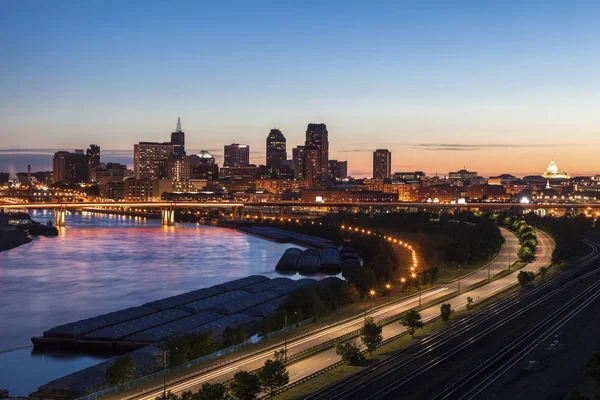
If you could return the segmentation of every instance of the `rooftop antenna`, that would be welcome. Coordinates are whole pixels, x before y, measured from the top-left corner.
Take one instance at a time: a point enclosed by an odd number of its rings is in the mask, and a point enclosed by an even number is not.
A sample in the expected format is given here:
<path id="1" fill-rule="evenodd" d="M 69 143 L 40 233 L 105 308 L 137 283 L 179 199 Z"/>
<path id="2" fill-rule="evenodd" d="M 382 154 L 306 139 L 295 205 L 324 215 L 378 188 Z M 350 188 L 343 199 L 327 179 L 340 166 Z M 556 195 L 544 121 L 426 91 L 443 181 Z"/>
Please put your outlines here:
<path id="1" fill-rule="evenodd" d="M 178 117 L 177 127 L 176 128 L 176 132 L 182 132 L 181 126 L 180 117 Z"/>

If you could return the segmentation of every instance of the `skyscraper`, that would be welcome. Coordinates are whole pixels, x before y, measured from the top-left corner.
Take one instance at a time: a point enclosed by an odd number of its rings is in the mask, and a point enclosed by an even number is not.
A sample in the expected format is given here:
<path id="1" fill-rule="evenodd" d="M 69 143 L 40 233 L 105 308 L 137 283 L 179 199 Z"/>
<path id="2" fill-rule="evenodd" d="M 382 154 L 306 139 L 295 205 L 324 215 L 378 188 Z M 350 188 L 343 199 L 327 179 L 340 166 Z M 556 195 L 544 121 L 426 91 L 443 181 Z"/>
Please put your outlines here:
<path id="1" fill-rule="evenodd" d="M 134 173 L 136 179 L 149 179 L 153 180 L 160 179 L 169 179 L 169 160 L 174 151 L 174 147 L 173 143 L 141 142 L 134 145 Z"/>
<path id="2" fill-rule="evenodd" d="M 391 152 L 386 149 L 377 149 L 373 154 L 373 179 L 387 179 L 391 177 Z"/>
<path id="3" fill-rule="evenodd" d="M 176 157 L 185 156 L 185 133 L 182 131 L 180 118 L 178 117 L 177 125 L 175 132 L 171 132 L 171 142 L 173 145 L 173 152 Z"/>
<path id="4" fill-rule="evenodd" d="M 249 159 L 250 150 L 249 145 L 234 143 L 233 144 L 224 146 L 224 167 L 234 167 L 247 166 L 250 164 Z"/>
<path id="5" fill-rule="evenodd" d="M 266 140 L 266 165 L 272 175 L 274 174 L 283 166 L 283 162 L 287 159 L 286 143 L 286 139 L 285 137 L 280 129 L 271 129 L 271 130 Z"/>
<path id="6" fill-rule="evenodd" d="M 304 150 L 303 177 L 305 179 L 309 181 L 311 185 L 321 176 L 320 163 L 320 156 L 321 158 L 320 150 L 318 146 L 306 146 Z"/>
<path id="7" fill-rule="evenodd" d="M 304 158 L 305 146 L 298 146 L 293 149 L 292 154 L 292 162 L 294 170 L 294 179 L 304 179 Z"/>
<path id="8" fill-rule="evenodd" d="M 313 146 L 317 148 L 319 153 L 317 171 L 318 169 L 318 177 L 326 177 L 328 173 L 328 133 L 326 125 L 322 123 L 320 124 L 311 123 L 307 126 L 305 147 Z"/>

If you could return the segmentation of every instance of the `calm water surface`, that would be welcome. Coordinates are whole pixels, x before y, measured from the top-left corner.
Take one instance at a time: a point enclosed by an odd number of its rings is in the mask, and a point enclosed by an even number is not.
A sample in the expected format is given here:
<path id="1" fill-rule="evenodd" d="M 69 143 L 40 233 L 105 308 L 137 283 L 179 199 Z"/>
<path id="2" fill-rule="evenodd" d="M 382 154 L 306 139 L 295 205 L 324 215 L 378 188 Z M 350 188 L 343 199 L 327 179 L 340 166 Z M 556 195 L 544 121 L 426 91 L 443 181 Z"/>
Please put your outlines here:
<path id="1" fill-rule="evenodd" d="M 161 227 L 159 220 L 146 220 L 129 217 L 84 213 L 75 213 L 67 216 L 67 227 L 61 230 L 59 236 L 35 238 L 32 243 L 0 253 L 0 388 L 10 389 L 11 395 L 28 395 L 41 385 L 59 377 L 97 363 L 107 357 L 75 355 L 62 353 L 33 353 L 30 338 L 54 326 L 208 286 L 253 274 L 277 276 L 274 267 L 286 248 L 297 246 L 269 242 L 228 229 L 186 224 L 168 228 Z M 54 218 L 51 211 L 38 210 L 31 213 L 32 218 L 42 222 Z"/>

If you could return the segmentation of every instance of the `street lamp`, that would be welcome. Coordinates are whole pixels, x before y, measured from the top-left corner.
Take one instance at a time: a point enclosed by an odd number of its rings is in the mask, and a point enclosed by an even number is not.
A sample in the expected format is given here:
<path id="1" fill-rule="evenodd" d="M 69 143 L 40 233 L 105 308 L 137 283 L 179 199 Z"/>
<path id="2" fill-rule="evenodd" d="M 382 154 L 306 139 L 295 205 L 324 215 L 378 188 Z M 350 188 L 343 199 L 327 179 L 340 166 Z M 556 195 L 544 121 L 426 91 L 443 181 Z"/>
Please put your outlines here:
<path id="1" fill-rule="evenodd" d="M 391 288 L 391 286 L 388 282 L 385 286 L 386 292 L 386 299 L 390 298 L 389 297 L 389 292 Z"/>
<path id="2" fill-rule="evenodd" d="M 366 322 L 366 318 L 367 302 L 367 293 L 365 293 L 364 313 L 364 318 Z M 372 288 L 369 292 L 369 293 L 373 299 L 374 294 L 375 296 L 375 292 Z"/>
<path id="3" fill-rule="evenodd" d="M 403 276 L 401 279 L 402 287 L 402 291 L 403 291 L 405 286 L 406 280 Z M 409 294 L 410 292 L 410 287 L 409 289 Z"/>

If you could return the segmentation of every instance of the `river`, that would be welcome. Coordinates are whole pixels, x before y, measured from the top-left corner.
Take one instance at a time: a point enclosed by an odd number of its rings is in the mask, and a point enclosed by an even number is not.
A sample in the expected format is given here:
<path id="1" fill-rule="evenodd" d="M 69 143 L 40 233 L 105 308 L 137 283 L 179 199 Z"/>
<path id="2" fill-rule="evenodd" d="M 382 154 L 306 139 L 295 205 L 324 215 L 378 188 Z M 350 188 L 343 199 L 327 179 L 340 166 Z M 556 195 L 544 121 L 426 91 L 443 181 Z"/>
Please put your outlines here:
<path id="1" fill-rule="evenodd" d="M 0 389 L 9 389 L 12 396 L 26 396 L 40 386 L 52 380 L 105 360 L 107 356 L 72 354 L 61 352 L 34 353 L 29 339 L 54 326 L 112 311 L 254 274 L 274 277 L 278 275 L 273 269 L 286 248 L 298 246 L 271 242 L 243 234 L 233 230 L 193 224 L 179 224 L 175 227 L 161 227 L 159 220 L 91 213 L 72 213 L 66 219 L 67 228 L 61 228 L 58 237 L 37 237 L 29 244 L 0 253 Z M 31 218 L 41 222 L 54 219 L 52 211 L 38 210 L 31 212 Z"/>

